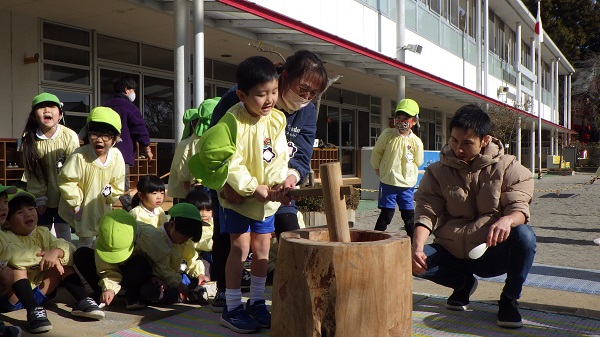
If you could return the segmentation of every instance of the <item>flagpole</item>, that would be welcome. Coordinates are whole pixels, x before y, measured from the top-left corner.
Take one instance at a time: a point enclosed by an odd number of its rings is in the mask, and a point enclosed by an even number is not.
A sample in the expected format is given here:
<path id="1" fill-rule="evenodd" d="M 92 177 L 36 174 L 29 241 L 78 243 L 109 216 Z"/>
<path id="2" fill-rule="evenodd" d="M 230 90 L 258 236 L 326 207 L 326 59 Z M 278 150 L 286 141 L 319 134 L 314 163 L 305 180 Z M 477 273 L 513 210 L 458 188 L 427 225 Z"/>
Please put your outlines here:
<path id="1" fill-rule="evenodd" d="M 541 0 L 538 0 L 538 6 L 537 19 L 536 26 L 539 25 L 539 30 L 537 38 L 538 51 L 537 55 L 538 91 L 538 156 L 538 179 L 542 179 L 542 82 L 541 49 L 542 37 L 543 31 L 541 21 Z"/>

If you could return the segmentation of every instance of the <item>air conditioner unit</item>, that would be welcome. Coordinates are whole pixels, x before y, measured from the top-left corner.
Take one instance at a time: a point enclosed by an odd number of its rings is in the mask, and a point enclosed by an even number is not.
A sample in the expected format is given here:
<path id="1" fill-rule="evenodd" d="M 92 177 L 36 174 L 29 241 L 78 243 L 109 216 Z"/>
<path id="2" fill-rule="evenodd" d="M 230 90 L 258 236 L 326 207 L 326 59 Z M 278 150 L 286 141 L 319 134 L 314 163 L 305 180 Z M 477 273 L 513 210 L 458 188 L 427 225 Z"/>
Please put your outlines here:
<path id="1" fill-rule="evenodd" d="M 500 86 L 498 89 L 498 94 L 504 94 L 509 92 L 509 88 L 506 86 Z"/>

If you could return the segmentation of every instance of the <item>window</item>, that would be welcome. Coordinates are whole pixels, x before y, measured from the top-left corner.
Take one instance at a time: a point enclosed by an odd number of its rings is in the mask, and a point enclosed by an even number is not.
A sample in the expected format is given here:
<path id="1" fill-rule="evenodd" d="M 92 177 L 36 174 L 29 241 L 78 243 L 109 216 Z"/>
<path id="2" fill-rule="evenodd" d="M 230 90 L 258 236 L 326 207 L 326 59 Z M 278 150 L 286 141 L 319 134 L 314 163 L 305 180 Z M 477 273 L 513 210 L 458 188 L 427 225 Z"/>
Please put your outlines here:
<path id="1" fill-rule="evenodd" d="M 522 41 L 521 42 L 521 62 L 524 66 L 530 70 L 532 70 L 531 53 L 531 49 L 530 45 Z"/>
<path id="2" fill-rule="evenodd" d="M 142 44 L 142 66 L 169 71 L 174 71 L 174 54 L 172 50 L 157 47 L 144 44 Z"/>
<path id="3" fill-rule="evenodd" d="M 60 83 L 83 87 L 91 88 L 91 48 L 90 43 L 91 39 L 89 31 L 74 28 L 43 21 L 42 28 L 42 55 L 43 81 L 46 83 Z"/>
<path id="4" fill-rule="evenodd" d="M 99 34 L 97 35 L 98 52 L 97 50 L 98 58 L 123 63 L 136 65 L 140 65 L 140 59 L 139 44 L 135 42 L 117 38 Z"/>

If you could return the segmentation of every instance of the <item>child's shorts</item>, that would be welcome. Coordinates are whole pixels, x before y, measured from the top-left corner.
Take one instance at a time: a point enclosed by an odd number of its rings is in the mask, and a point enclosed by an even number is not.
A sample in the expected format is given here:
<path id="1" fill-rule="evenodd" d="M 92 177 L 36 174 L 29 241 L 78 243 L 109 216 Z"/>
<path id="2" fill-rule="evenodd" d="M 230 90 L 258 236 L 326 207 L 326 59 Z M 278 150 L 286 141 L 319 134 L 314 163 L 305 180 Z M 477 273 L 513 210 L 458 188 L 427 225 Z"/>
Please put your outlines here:
<path id="1" fill-rule="evenodd" d="M 223 233 L 235 234 L 242 233 L 251 232 L 259 234 L 266 234 L 274 232 L 274 215 L 268 217 L 263 220 L 254 220 L 240 214 L 230 209 L 223 208 L 222 206 L 219 206 L 220 226 L 220 232 Z"/>
<path id="2" fill-rule="evenodd" d="M 0 298 L 0 312 L 10 312 L 19 310 L 25 308 L 19 300 L 16 304 L 11 304 L 8 297 L 4 296 L 4 297 Z M 55 297 L 56 291 L 53 292 L 47 296 L 42 293 L 37 286 L 33 291 L 35 300 L 38 306 L 42 306 L 46 301 Z"/>
<path id="3" fill-rule="evenodd" d="M 397 204 L 399 209 L 400 210 L 414 210 L 414 187 L 399 187 L 380 183 L 379 193 L 378 208 L 388 208 L 395 209 Z"/>

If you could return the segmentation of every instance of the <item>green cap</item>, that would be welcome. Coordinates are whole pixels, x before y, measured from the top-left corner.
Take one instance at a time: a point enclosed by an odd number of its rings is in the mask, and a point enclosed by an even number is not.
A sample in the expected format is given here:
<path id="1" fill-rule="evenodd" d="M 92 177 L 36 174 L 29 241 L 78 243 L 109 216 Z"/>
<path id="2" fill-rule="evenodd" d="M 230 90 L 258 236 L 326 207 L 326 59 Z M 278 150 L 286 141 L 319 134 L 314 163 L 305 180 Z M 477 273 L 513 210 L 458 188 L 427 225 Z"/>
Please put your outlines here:
<path id="1" fill-rule="evenodd" d="M 199 118 L 198 113 L 198 109 L 188 109 L 184 112 L 183 119 L 184 129 L 182 135 L 182 140 L 187 138 L 192 135 L 191 134 L 191 122 L 198 119 Z"/>
<path id="2" fill-rule="evenodd" d="M 3 186 L 1 183 L 0 185 L 0 193 L 5 192 L 9 195 L 12 194 L 17 193 L 18 189 L 14 186 Z"/>
<path id="3" fill-rule="evenodd" d="M 32 103 L 32 108 L 41 103 L 46 102 L 51 102 L 56 103 L 60 110 L 62 111 L 62 104 L 56 95 L 49 93 L 44 92 L 39 94 L 33 98 Z"/>
<path id="4" fill-rule="evenodd" d="M 197 136 L 202 136 L 209 128 L 213 111 L 216 106 L 220 100 L 220 97 L 213 98 L 207 99 L 202 102 L 198 108 L 198 117 L 199 121 L 194 131 Z"/>
<path id="5" fill-rule="evenodd" d="M 202 180 L 202 185 L 214 190 L 220 189 L 226 182 L 228 175 L 228 169 L 229 161 L 236 151 L 237 121 L 235 117 L 230 113 L 226 113 L 216 125 L 206 131 L 200 138 L 197 146 L 198 152 L 190 158 L 188 165 L 191 173 L 197 178 Z"/>
<path id="6" fill-rule="evenodd" d="M 93 109 L 89 114 L 87 118 L 87 122 L 98 122 L 108 124 L 112 126 L 120 135 L 121 131 L 121 119 L 118 113 L 112 109 L 108 107 L 99 106 Z"/>
<path id="7" fill-rule="evenodd" d="M 178 230 L 184 234 L 189 235 L 194 242 L 198 242 L 201 238 L 202 232 L 202 226 L 208 226 L 209 224 L 205 223 L 201 218 L 199 210 L 193 205 L 189 203 L 183 202 L 172 206 L 168 211 L 168 213 L 172 219 L 181 218 L 185 218 L 190 219 L 195 221 L 186 223 L 189 225 L 193 224 L 192 226 L 185 228 L 178 228 Z"/>
<path id="8" fill-rule="evenodd" d="M 419 112 L 419 107 L 416 101 L 415 101 L 411 99 L 402 99 L 398 104 L 395 110 L 395 112 L 403 112 L 409 115 L 410 116 L 415 117 Z"/>
<path id="9" fill-rule="evenodd" d="M 27 197 L 33 200 L 34 201 L 36 201 L 36 197 L 32 194 L 24 190 L 15 188 L 17 190 L 13 190 L 14 192 L 12 193 L 8 192 L 8 202 L 10 202 L 15 198 L 25 196 L 23 197 Z"/>
<path id="10" fill-rule="evenodd" d="M 129 258 L 133 252 L 137 225 L 136 219 L 129 213 L 122 209 L 116 209 L 107 213 L 100 219 L 97 238 L 95 243 L 96 245 L 96 251 L 98 255 L 104 262 L 117 264 L 121 263 Z"/>

